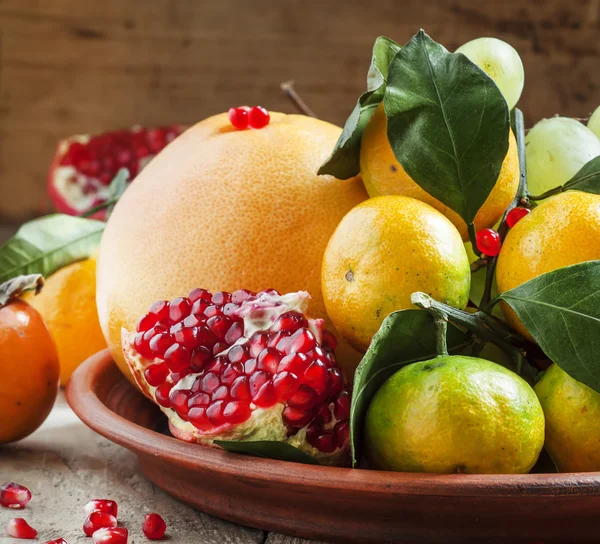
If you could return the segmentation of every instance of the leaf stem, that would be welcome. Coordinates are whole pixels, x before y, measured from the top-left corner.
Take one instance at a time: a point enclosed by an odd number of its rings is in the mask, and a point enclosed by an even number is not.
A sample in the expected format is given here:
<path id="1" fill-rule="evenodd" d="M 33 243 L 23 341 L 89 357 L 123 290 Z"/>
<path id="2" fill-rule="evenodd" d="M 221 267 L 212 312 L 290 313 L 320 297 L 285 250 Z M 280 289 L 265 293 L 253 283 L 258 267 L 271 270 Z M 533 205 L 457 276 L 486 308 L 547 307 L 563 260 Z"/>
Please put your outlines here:
<path id="1" fill-rule="evenodd" d="M 80 217 L 84 218 L 88 218 L 100 211 L 102 211 L 115 205 L 119 199 L 117 198 L 112 198 L 82 213 Z"/>
<path id="2" fill-rule="evenodd" d="M 506 222 L 506 218 L 509 212 L 514 208 L 522 204 L 523 200 L 527 198 L 526 162 L 525 147 L 525 130 L 523 114 L 518 108 L 514 108 L 511 113 L 511 124 L 517 144 L 520 177 L 519 184 L 515 197 L 506 210 L 502 218 L 498 233 L 503 243 L 509 228 Z M 488 258 L 484 290 L 479 306 L 480 310 L 487 313 L 491 313 L 493 306 L 490 302 L 493 282 L 497 263 L 497 257 Z"/>
<path id="3" fill-rule="evenodd" d="M 435 318 L 436 344 L 436 349 L 438 356 L 448 356 L 447 337 L 447 333 L 448 319 L 445 314 L 440 312 Z"/>
<path id="4" fill-rule="evenodd" d="M 476 241 L 476 235 L 475 226 L 473 222 L 472 222 L 468 224 L 468 232 L 473 252 L 480 258 L 482 257 L 482 253 L 481 252 L 477 246 Z"/>
<path id="5" fill-rule="evenodd" d="M 561 193 L 565 191 L 565 187 L 561 185 L 543 193 L 540 195 L 534 195 L 528 194 L 527 197 L 530 200 L 536 201 L 543 200 L 550 197 Z"/>
<path id="6" fill-rule="evenodd" d="M 294 86 L 294 81 L 281 82 L 280 87 L 284 93 L 292 102 L 298 110 L 302 113 L 307 116 L 316 118 L 317 116 L 301 97 L 295 89 Z"/>

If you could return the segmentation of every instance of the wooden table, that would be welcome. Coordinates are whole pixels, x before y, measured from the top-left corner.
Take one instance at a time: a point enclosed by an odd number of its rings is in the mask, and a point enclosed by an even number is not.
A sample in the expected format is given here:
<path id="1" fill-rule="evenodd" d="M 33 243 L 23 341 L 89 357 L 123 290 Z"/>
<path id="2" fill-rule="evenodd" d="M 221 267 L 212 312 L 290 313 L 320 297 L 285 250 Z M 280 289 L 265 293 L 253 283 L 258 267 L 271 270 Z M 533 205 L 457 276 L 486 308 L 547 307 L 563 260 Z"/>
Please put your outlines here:
<path id="1" fill-rule="evenodd" d="M 38 541 L 43 542 L 60 537 L 66 538 L 70 544 L 77 542 L 91 544 L 83 535 L 82 525 L 85 518 L 83 507 L 88 500 L 95 498 L 112 498 L 119 504 L 119 521 L 130 530 L 129 544 L 148 542 L 140 529 L 144 514 L 154 511 L 160 513 L 167 523 L 169 540 L 176 543 L 205 544 L 293 544 L 312 543 L 306 540 L 239 526 L 195 510 L 175 500 L 155 486 L 138 471 L 136 459 L 133 454 L 98 435 L 81 423 L 70 409 L 61 393 L 54 409 L 48 419 L 40 429 L 23 441 L 0 448 L 0 482 L 13 481 L 26 485 L 32 491 L 33 499 L 22 513 L 0 508 L 0 528 L 12 517 L 23 517 L 40 532 Z M 0 535 L 0 544 L 7 544 L 17 542 Z"/>

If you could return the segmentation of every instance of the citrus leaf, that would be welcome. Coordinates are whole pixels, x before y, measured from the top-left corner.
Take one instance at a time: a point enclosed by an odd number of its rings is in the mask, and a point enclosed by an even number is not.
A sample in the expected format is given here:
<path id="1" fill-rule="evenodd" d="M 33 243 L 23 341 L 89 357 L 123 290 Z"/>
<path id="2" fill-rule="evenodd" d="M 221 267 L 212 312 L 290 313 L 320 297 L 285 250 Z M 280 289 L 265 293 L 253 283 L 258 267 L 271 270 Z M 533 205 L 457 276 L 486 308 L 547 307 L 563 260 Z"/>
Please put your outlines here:
<path id="1" fill-rule="evenodd" d="M 388 67 L 395 53 L 400 49 L 399 45 L 388 38 L 381 36 L 376 39 L 373 50 L 371 63 L 367 78 L 367 91 L 360 96 L 355 107 L 346 121 L 343 131 L 331 155 L 319 169 L 318 175 L 330 174 L 339 179 L 346 179 L 358 175 L 360 171 L 360 147 L 362 135 L 375 110 L 383 98 L 388 71 Z"/>
<path id="2" fill-rule="evenodd" d="M 360 460 L 363 424 L 367 409 L 373 396 L 388 378 L 404 366 L 412 363 L 437 357 L 434 319 L 428 312 L 411 309 L 393 312 L 386 318 L 373 338 L 369 348 L 356 370 L 354 381 L 350 420 L 352 459 L 353 466 L 357 466 Z M 449 353 L 457 353 L 469 343 L 468 335 L 449 323 L 447 339 Z"/>
<path id="3" fill-rule="evenodd" d="M 24 224 L 13 237 L 0 247 L 0 283 L 17 276 L 37 273 L 47 277 L 59 269 L 73 262 L 90 257 L 96 249 L 100 240 L 104 227 L 104 222 L 58 214 L 37 219 Z"/>
<path id="4" fill-rule="evenodd" d="M 600 261 L 596 260 L 561 268 L 539 276 L 515 288 L 500 294 L 499 299 L 504 300 L 515 312 L 533 338 L 548 357 L 574 379 L 583 383 L 600 393 L 600 361 L 598 357 L 600 350 Z"/>
<path id="5" fill-rule="evenodd" d="M 600 156 L 597 156 L 589 161 L 568 181 L 563 185 L 563 190 L 576 190 L 596 194 L 600 194 Z"/>
<path id="6" fill-rule="evenodd" d="M 471 223 L 493 188 L 500 172 L 504 158 L 508 150 L 509 112 L 506 100 L 492 79 L 462 54 L 450 53 L 421 30 L 396 55 L 390 64 L 385 96 L 383 102 L 388 122 L 387 135 L 396 158 L 412 179 L 426 191 L 460 215 L 467 224 Z"/>
<path id="7" fill-rule="evenodd" d="M 127 188 L 130 180 L 130 174 L 128 168 L 121 168 L 114 177 L 110 183 L 107 197 L 105 201 L 98 205 L 86 211 L 81 217 L 90 217 L 99 211 L 106 210 L 105 220 L 107 221 L 114 207 Z"/>
<path id="8" fill-rule="evenodd" d="M 265 458 L 316 465 L 320 463 L 312 456 L 285 442 L 275 441 L 225 441 L 215 440 L 214 443 L 229 452 L 243 454 Z"/>
<path id="9" fill-rule="evenodd" d="M 30 274 L 32 275 L 19 276 L 0 284 L 0 308 L 6 305 L 11 300 L 20 296 L 24 291 L 35 290 L 35 294 L 38 294 L 41 290 L 44 284 L 44 279 L 42 275 L 38 274 Z"/>

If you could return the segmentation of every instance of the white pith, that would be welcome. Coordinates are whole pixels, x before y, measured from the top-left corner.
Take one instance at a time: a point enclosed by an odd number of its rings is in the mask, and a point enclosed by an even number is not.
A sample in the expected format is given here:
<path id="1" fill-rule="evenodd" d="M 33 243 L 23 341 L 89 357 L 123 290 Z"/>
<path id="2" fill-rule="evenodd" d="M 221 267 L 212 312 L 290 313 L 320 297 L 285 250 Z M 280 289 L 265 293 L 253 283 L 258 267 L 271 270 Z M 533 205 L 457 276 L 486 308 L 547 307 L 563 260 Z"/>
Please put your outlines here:
<path id="1" fill-rule="evenodd" d="M 214 440 L 249 441 L 259 441 L 264 440 L 286 442 L 318 459 L 323 464 L 336 464 L 344 454 L 344 450 L 339 448 L 331 453 L 324 453 L 310 445 L 305 438 L 308 425 L 290 437 L 287 436 L 288 429 L 283 422 L 282 415 L 284 404 L 279 402 L 268 408 L 258 408 L 251 402 L 252 413 L 249 419 L 240 424 L 226 424 L 207 431 L 201 431 L 189 422 L 184 421 L 173 409 L 159 406 L 169 419 L 170 424 L 177 429 L 181 439 L 211 446 Z M 233 345 L 218 355 L 224 355 L 235 345 L 245 344 L 255 332 L 269 329 L 281 315 L 289 311 L 298 311 L 305 315 L 310 297 L 308 293 L 302 291 L 281 296 L 266 294 L 255 300 L 243 303 L 237 313 L 244 321 L 244 335 Z M 122 349 L 129 367 L 141 388 L 154 400 L 156 388 L 147 383 L 144 377 L 144 370 L 150 365 L 162 362 L 158 359 L 149 360 L 142 357 L 133 346 L 136 333 L 122 328 Z M 323 320 L 308 318 L 309 328 L 320 344 L 322 340 Z M 181 379 L 172 389 L 190 390 L 199 374 L 191 374 Z M 334 413 L 332 402 L 329 406 L 332 418 L 331 422 L 323 427 L 329 430 L 333 428 L 337 422 Z M 166 381 L 171 381 L 170 375 Z"/>

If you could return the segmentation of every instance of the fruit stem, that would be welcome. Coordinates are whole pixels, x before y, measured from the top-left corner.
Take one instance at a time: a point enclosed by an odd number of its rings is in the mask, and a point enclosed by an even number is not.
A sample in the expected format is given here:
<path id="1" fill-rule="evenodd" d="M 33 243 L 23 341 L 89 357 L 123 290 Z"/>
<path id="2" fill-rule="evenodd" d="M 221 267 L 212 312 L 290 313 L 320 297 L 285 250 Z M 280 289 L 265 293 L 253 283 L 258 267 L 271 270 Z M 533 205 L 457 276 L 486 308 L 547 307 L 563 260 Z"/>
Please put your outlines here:
<path id="1" fill-rule="evenodd" d="M 564 192 L 565 188 L 561 185 L 543 193 L 540 195 L 534 195 L 528 194 L 526 199 L 536 201 L 543 200 L 550 197 Z"/>
<path id="2" fill-rule="evenodd" d="M 30 275 L 22 275 L 9 280 L 1 284 L 0 285 L 0 309 L 6 305 L 12 300 L 20 296 L 24 292 L 30 290 L 34 290 L 37 295 L 44 285 L 44 279 L 42 275 L 38 274 L 32 274 Z"/>
<path id="3" fill-rule="evenodd" d="M 525 130 L 523 114 L 518 108 L 514 108 L 511 113 L 511 124 L 517 144 L 520 176 L 518 188 L 515 197 L 504 213 L 502 217 L 498 232 L 501 242 L 504 242 L 509 229 L 506 220 L 508 213 L 515 207 L 520 205 L 523 199 L 527 197 L 526 161 L 525 150 Z M 491 313 L 493 306 L 490 302 L 492 288 L 498 256 L 488 259 L 484 290 L 479 306 L 481 311 L 487 313 Z"/>
<path id="4" fill-rule="evenodd" d="M 284 93 L 292 102 L 298 110 L 302 113 L 307 116 L 316 118 L 317 116 L 301 97 L 295 89 L 293 80 L 280 83 L 280 88 Z"/>

